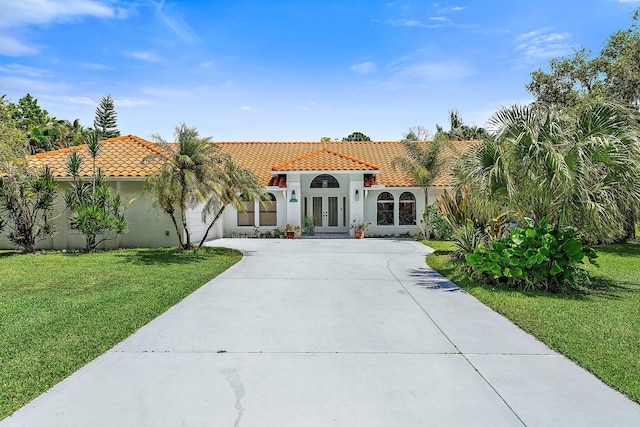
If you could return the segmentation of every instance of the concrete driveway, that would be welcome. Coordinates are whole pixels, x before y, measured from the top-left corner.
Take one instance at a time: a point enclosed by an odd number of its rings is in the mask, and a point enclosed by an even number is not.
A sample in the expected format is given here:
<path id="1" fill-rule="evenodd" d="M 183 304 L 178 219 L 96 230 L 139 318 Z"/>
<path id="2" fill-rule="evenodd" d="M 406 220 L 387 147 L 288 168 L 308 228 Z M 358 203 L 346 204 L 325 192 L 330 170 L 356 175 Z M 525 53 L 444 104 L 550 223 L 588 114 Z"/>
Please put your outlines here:
<path id="1" fill-rule="evenodd" d="M 242 261 L 127 339 L 4 421 L 1 426 L 363 426 L 626 426 L 640 426 L 640 406 L 602 384 L 598 379 L 550 349 L 427 268 L 423 259 L 429 249 L 415 242 L 383 240 L 300 240 L 224 239 L 214 244 L 241 249 L 246 254 Z"/>

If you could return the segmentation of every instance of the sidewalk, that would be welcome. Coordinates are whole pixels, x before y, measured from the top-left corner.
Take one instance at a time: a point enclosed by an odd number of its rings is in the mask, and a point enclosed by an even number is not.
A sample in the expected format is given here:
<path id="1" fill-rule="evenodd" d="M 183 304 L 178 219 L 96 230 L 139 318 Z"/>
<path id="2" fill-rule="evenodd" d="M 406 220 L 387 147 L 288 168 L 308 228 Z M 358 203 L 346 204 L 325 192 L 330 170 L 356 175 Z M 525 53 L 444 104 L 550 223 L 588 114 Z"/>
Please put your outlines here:
<path id="1" fill-rule="evenodd" d="M 640 406 L 601 383 L 598 379 L 556 353 L 426 267 L 424 260 L 428 248 L 413 241 L 364 239 L 328 240 L 222 239 L 213 243 L 243 250 L 244 259 L 129 338 L 5 420 L 0 426 L 357 426 L 544 426 L 640 426 Z"/>

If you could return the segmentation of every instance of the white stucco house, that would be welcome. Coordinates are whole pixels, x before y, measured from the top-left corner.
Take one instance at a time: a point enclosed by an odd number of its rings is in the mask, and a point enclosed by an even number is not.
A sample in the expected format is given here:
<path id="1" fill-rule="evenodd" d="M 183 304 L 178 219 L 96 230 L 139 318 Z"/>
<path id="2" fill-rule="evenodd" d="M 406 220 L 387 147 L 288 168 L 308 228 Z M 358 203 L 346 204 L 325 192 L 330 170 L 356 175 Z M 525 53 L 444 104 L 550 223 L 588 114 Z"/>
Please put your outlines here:
<path id="1" fill-rule="evenodd" d="M 354 221 L 370 222 L 367 235 L 384 235 L 417 234 L 421 215 L 425 202 L 423 189 L 415 186 L 406 174 L 391 167 L 392 159 L 405 154 L 401 142 L 214 142 L 237 162 L 255 173 L 262 181 L 271 199 L 270 203 L 247 202 L 244 213 L 229 207 L 209 234 L 209 239 L 242 234 L 252 234 L 257 226 L 261 232 L 276 229 L 284 230 L 285 224 L 301 225 L 305 215 L 313 220 L 316 234 L 328 233 L 349 236 L 349 226 Z M 129 232 L 103 244 L 105 248 L 174 246 L 178 243 L 174 227 L 168 216 L 155 207 L 152 198 L 141 196 L 146 178 L 160 167 L 159 151 L 156 144 L 132 135 L 127 135 L 102 141 L 96 163 L 100 167 L 110 183 L 127 203 Z M 67 170 L 67 159 L 72 149 L 85 159 L 81 175 L 91 175 L 91 164 L 86 146 L 77 146 L 31 156 L 26 160 L 34 167 L 50 167 L 59 186 L 56 207 L 56 235 L 38 244 L 41 249 L 70 249 L 83 247 L 84 238 L 69 229 L 63 196 L 71 179 Z M 187 213 L 193 241 L 200 241 L 207 226 L 202 221 L 201 210 L 193 209 Z M 434 181 L 429 191 L 429 204 L 451 184 L 446 169 Z M 475 142 L 455 142 L 442 154 L 446 156 Z M 0 240 L 0 247 L 11 247 L 7 240 Z"/>

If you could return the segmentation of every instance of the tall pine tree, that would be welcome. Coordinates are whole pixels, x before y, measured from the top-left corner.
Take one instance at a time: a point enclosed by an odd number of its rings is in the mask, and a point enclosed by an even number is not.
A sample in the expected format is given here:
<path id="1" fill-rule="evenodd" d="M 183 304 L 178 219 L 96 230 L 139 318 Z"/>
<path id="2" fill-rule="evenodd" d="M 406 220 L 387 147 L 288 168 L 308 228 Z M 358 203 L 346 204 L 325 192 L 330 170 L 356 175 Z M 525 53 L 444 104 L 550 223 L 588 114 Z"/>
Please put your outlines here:
<path id="1" fill-rule="evenodd" d="M 117 128 L 117 113 L 116 113 L 113 99 L 110 94 L 101 99 L 100 103 L 96 109 L 96 113 L 94 121 L 94 129 L 98 132 L 100 139 L 105 139 L 119 136 L 120 132 Z"/>

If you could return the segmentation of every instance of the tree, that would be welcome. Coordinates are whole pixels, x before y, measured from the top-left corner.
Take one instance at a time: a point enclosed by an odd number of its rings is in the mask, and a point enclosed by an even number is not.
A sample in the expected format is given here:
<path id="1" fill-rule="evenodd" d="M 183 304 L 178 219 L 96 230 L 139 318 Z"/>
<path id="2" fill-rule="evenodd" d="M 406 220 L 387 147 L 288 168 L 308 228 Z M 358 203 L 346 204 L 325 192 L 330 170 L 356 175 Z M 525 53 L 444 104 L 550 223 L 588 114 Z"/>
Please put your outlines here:
<path id="1" fill-rule="evenodd" d="M 640 18 L 640 7 L 634 11 L 631 26 L 625 30 L 620 30 L 611 35 L 600 53 L 596 56 L 589 50 L 582 48 L 576 51 L 572 56 L 553 58 L 550 62 L 549 73 L 539 69 L 531 73 L 532 80 L 525 88 L 534 96 L 536 103 L 546 106 L 574 107 L 580 104 L 600 100 L 610 100 L 624 104 L 636 109 L 640 108 L 640 29 L 638 25 Z"/>
<path id="2" fill-rule="evenodd" d="M 430 142 L 416 140 L 419 136 L 426 137 L 427 133 L 419 130 L 421 128 L 413 128 L 405 135 L 405 139 L 402 141 L 405 151 L 405 156 L 394 157 L 391 163 L 392 168 L 401 170 L 410 176 L 415 185 L 424 189 L 425 199 L 425 210 L 423 213 L 423 218 L 424 234 L 428 237 L 431 228 L 428 222 L 428 216 L 424 215 L 426 211 L 428 204 L 429 187 L 440 171 L 442 164 L 440 157 L 440 153 L 445 142 L 442 138 L 435 138 Z M 406 138 L 407 134 L 410 138 Z"/>
<path id="3" fill-rule="evenodd" d="M 342 141 L 372 141 L 369 137 L 364 134 L 360 132 L 354 132 L 349 135 L 348 136 L 343 138 Z"/>
<path id="4" fill-rule="evenodd" d="M 525 88 L 534 95 L 536 104 L 548 107 L 580 109 L 584 105 L 596 102 L 613 102 L 623 104 L 635 111 L 640 108 L 640 29 L 638 25 L 640 18 L 640 7 L 633 14 L 632 23 L 628 29 L 618 31 L 611 35 L 601 52 L 593 58 L 591 51 L 583 48 L 575 52 L 573 56 L 551 59 L 549 73 L 539 70 L 532 72 L 532 80 Z M 628 209 L 625 221 L 627 239 L 635 239 L 634 223 L 638 220 L 637 209 Z"/>
<path id="5" fill-rule="evenodd" d="M 456 188 L 466 187 L 474 198 L 487 202 L 497 203 L 505 210 L 513 210 L 520 219 L 530 216 L 538 225 L 546 216 L 554 227 L 574 226 L 590 240 L 596 242 L 610 242 L 622 236 L 626 212 L 640 201 L 640 170 L 637 165 L 640 154 L 640 135 L 637 115 L 624 106 L 611 103 L 599 103 L 579 106 L 575 109 L 546 109 L 531 105 L 502 108 L 488 121 L 494 129 L 494 136 L 468 151 L 455 167 Z"/>
<path id="6" fill-rule="evenodd" d="M 430 130 L 422 126 L 413 126 L 415 127 L 410 127 L 406 133 L 403 133 L 403 140 L 412 141 L 427 141 L 431 138 L 431 134 Z"/>
<path id="7" fill-rule="evenodd" d="M 94 128 L 99 134 L 101 139 L 106 139 L 116 137 L 121 134 L 117 128 L 117 116 L 113 99 L 110 94 L 102 98 L 96 110 L 94 122 Z"/>
<path id="8" fill-rule="evenodd" d="M 439 125 L 436 125 L 436 136 L 440 138 L 446 138 L 450 141 L 461 141 L 482 140 L 488 135 L 484 128 L 476 126 L 469 126 L 465 125 L 458 110 L 449 110 L 449 121 L 450 127 L 449 131 L 444 131 L 443 127 Z"/>
<path id="9" fill-rule="evenodd" d="M 250 171 L 242 167 L 226 156 L 217 171 L 216 176 L 210 183 L 210 193 L 207 197 L 207 201 L 201 217 L 206 224 L 209 215 L 215 215 L 200 242 L 197 248 L 201 248 L 207 237 L 210 230 L 222 214 L 227 206 L 231 205 L 240 210 L 244 209 L 244 201 L 248 201 L 260 199 L 265 196 L 264 190 L 259 178 Z"/>
<path id="10" fill-rule="evenodd" d="M 0 97 L 0 165 L 6 162 L 13 162 L 21 160 L 29 151 L 29 139 L 26 131 L 16 126 L 15 121 L 11 114 L 11 107 L 4 95 Z"/>
<path id="11" fill-rule="evenodd" d="M 80 178 L 82 159 L 75 150 L 71 153 L 68 160 L 68 168 L 73 180 L 65 197 L 67 207 L 71 210 L 70 221 L 70 227 L 85 236 L 85 248 L 86 252 L 93 251 L 101 243 L 114 237 L 113 234 L 117 235 L 125 232 L 127 227 L 123 204 L 119 195 L 114 194 L 100 168 L 96 168 L 96 160 L 100 146 L 100 139 L 98 134 L 94 132 L 89 135 L 86 140 L 92 163 L 92 175 L 89 181 L 85 181 Z"/>
<path id="12" fill-rule="evenodd" d="M 51 235 L 55 230 L 50 218 L 52 214 L 56 188 L 51 172 L 47 169 L 40 171 L 34 171 L 22 165 L 8 164 L 2 171 L 2 178 L 0 178 L 0 213 L 4 214 L 8 221 L 0 220 L 0 228 L 9 227 L 8 238 L 12 243 L 21 248 L 23 252 L 30 253 L 34 251 L 37 242 Z"/>
<path id="13" fill-rule="evenodd" d="M 154 139 L 159 142 L 158 146 L 164 154 L 149 156 L 150 160 L 161 160 L 165 161 L 162 167 L 147 180 L 146 191 L 154 196 L 159 207 L 170 216 L 177 232 L 180 246 L 184 249 L 194 249 L 186 217 L 187 209 L 207 200 L 212 193 L 212 184 L 220 175 L 220 170 L 226 159 L 220 152 L 219 146 L 210 143 L 211 137 L 200 137 L 199 133 L 195 127 L 189 127 L 181 122 L 175 129 L 174 133 L 175 143 L 168 143 L 158 135 L 154 135 Z M 176 216 L 179 211 L 180 217 L 180 225 Z"/>
<path id="14" fill-rule="evenodd" d="M 329 142 L 331 141 L 331 137 L 325 136 L 324 136 L 320 138 L 320 141 L 323 142 Z"/>
<path id="15" fill-rule="evenodd" d="M 50 116 L 49 113 L 38 105 L 38 101 L 29 94 L 19 99 L 17 104 L 10 103 L 9 107 L 11 116 L 14 121 L 16 127 L 24 131 L 28 135 L 30 152 L 32 154 L 52 150 L 57 148 L 55 138 L 56 133 L 55 126 L 56 119 Z"/>

